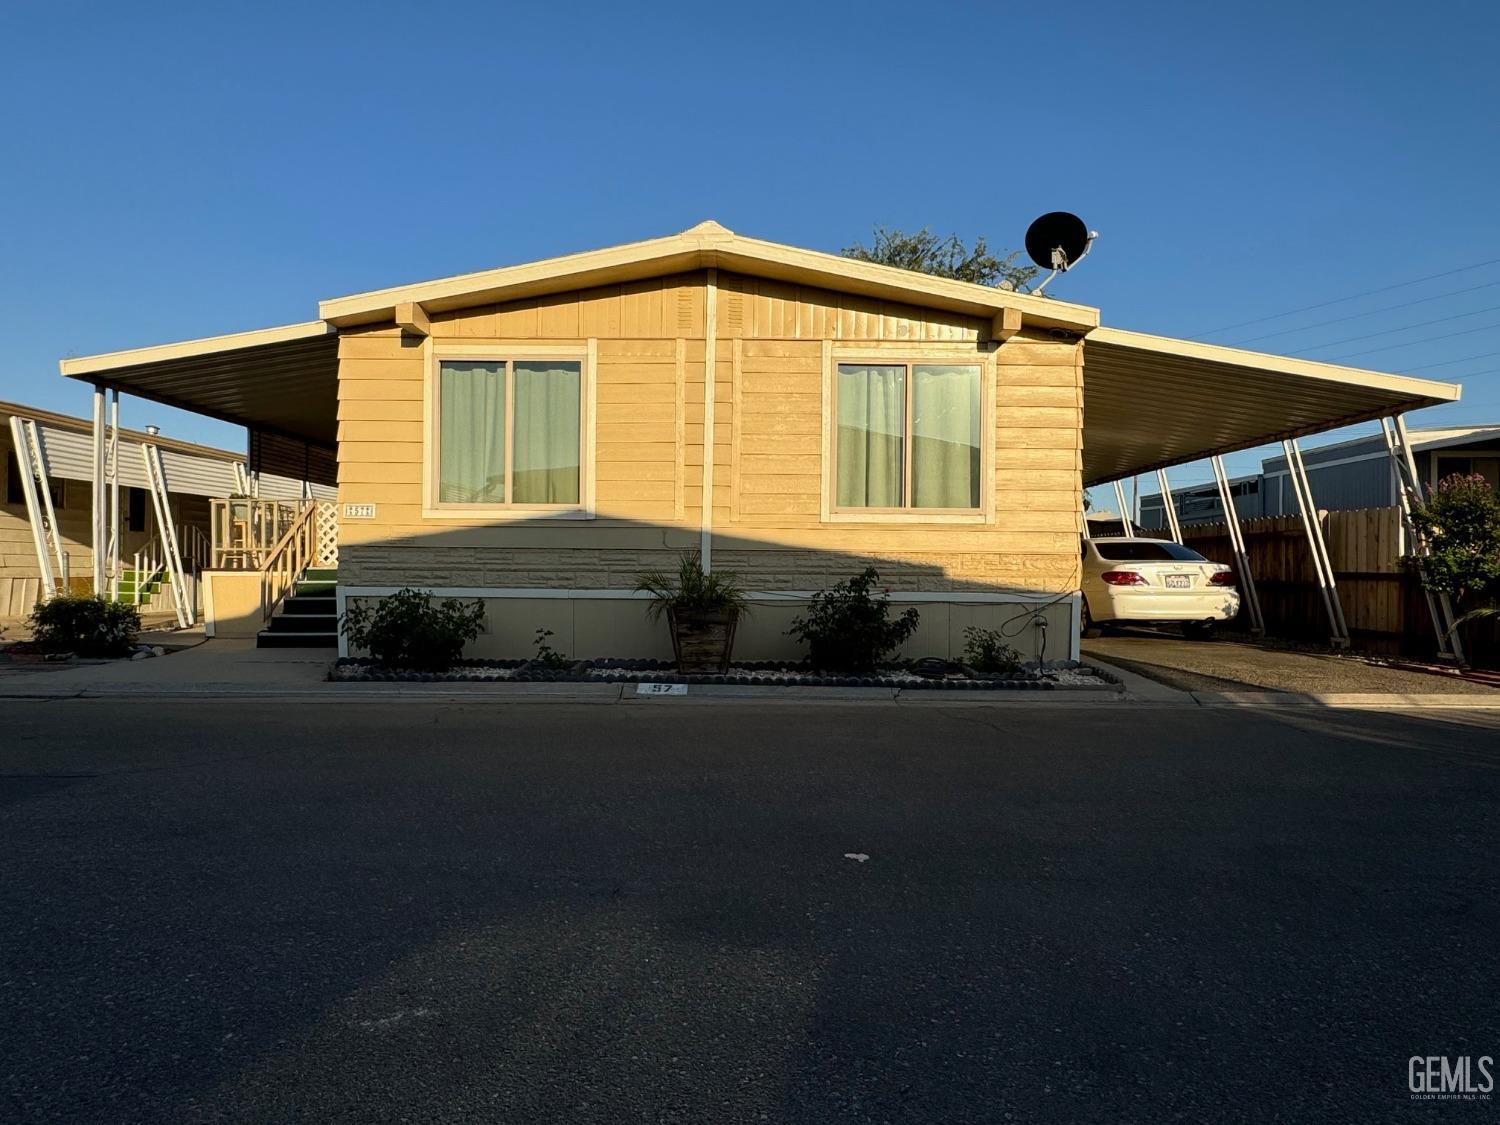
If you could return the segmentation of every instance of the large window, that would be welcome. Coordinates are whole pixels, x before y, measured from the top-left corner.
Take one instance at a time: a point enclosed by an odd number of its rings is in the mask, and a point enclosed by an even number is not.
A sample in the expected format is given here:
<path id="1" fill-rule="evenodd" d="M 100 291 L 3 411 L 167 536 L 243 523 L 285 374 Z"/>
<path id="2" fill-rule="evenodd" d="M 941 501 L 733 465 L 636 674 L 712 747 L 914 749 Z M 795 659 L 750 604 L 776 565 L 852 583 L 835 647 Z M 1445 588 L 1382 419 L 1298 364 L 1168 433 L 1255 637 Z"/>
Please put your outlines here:
<path id="1" fill-rule="evenodd" d="M 582 484 L 582 362 L 574 360 L 442 360 L 437 373 L 437 502 L 445 506 L 509 506 L 521 508 L 579 508 Z"/>
<path id="2" fill-rule="evenodd" d="M 982 368 L 978 365 L 840 363 L 836 371 L 835 504 L 840 509 L 973 511 L 981 506 Z"/>

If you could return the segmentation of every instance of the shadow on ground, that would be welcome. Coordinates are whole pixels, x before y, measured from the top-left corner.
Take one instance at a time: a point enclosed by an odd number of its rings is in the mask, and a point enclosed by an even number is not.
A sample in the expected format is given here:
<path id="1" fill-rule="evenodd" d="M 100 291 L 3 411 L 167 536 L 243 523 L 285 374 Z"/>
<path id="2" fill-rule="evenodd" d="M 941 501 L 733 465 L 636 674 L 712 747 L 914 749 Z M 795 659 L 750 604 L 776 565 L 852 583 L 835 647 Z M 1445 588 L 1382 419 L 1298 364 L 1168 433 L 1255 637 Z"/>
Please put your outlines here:
<path id="1" fill-rule="evenodd" d="M 1427 694 L 1474 695 L 1490 699 L 1497 697 L 1495 688 L 1450 677 L 1382 666 L 1353 653 L 1336 654 L 1287 649 L 1228 638 L 1205 642 L 1188 641 L 1176 632 L 1128 627 L 1082 641 L 1082 653 L 1181 690 L 1209 692 L 1275 691 L 1296 693 Z"/>
<path id="2" fill-rule="evenodd" d="M 1188 709 L 1153 716 L 1149 737 L 1123 731 L 1117 711 L 957 708 L 911 713 L 836 707 L 659 709 L 184 703 L 0 703 L 5 732 L 0 971 L 9 1016 L 0 1025 L 0 1101 L 11 1121 L 920 1121 L 1399 1120 L 1407 1112 L 1406 1061 L 1413 1053 L 1479 1054 L 1500 1037 L 1490 964 L 1499 897 L 1491 879 L 1500 809 L 1499 717 L 1428 718 Z"/>

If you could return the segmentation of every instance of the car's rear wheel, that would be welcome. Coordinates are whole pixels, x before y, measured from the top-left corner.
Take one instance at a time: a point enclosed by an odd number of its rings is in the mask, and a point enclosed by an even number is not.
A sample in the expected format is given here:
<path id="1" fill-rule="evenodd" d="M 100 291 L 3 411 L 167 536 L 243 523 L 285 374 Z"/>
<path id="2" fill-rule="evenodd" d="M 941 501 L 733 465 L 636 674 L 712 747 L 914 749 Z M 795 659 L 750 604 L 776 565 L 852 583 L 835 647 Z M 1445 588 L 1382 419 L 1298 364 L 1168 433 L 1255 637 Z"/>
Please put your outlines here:
<path id="1" fill-rule="evenodd" d="M 1085 596 L 1081 601 L 1080 620 L 1081 624 L 1080 633 L 1081 637 L 1087 639 L 1098 638 L 1101 634 L 1101 629 L 1094 623 L 1089 610 L 1087 599 Z"/>
<path id="2" fill-rule="evenodd" d="M 1216 626 L 1214 622 L 1188 622 L 1183 625 L 1183 632 L 1186 639 L 1194 641 L 1208 641 L 1213 639 L 1216 633 Z"/>

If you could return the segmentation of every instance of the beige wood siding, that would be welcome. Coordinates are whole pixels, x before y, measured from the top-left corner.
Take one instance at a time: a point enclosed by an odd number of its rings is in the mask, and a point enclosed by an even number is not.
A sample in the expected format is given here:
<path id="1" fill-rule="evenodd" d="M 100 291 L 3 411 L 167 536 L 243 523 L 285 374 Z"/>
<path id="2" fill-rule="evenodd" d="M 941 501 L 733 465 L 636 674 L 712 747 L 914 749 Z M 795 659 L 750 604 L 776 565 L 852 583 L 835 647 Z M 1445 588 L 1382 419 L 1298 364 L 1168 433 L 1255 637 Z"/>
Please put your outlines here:
<path id="1" fill-rule="evenodd" d="M 629 588 L 640 570 L 673 563 L 676 551 L 697 544 L 699 490 L 689 491 L 702 467 L 704 278 L 700 273 L 432 315 L 430 345 L 386 325 L 347 333 L 340 339 L 339 464 L 340 503 L 375 503 L 378 511 L 374 520 L 341 520 L 340 579 L 354 585 L 405 584 L 510 587 Z M 423 400 L 428 348 L 492 346 L 515 353 L 527 344 L 576 346 L 594 357 L 594 431 L 585 472 L 592 476 L 596 518 L 589 520 L 423 518 Z"/>
<path id="2" fill-rule="evenodd" d="M 1081 455 L 1082 351 L 1075 339 L 1028 331 L 997 345 L 987 320 L 720 273 L 714 365 L 713 559 L 715 567 L 738 570 L 753 590 L 811 590 L 875 564 L 893 588 L 915 591 L 1062 594 L 1077 587 Z M 431 316 L 431 340 L 402 336 L 394 325 L 348 330 L 340 340 L 340 502 L 377 504 L 377 519 L 341 521 L 341 581 L 354 586 L 628 589 L 640 569 L 673 563 L 675 551 L 698 546 L 703 515 L 707 276 L 702 272 Z M 597 518 L 590 520 L 435 519 L 423 517 L 423 388 L 429 349 L 454 345 L 516 349 L 528 343 L 593 347 L 595 386 L 592 474 Z M 841 348 L 908 361 L 978 362 L 985 371 L 993 447 L 987 455 L 983 513 L 965 522 L 825 522 L 825 382 Z"/>
<path id="3" fill-rule="evenodd" d="M 728 510 L 715 520 L 715 564 L 741 573 L 753 589 L 811 590 L 828 585 L 867 564 L 876 566 L 892 588 L 914 591 L 1063 593 L 1077 587 L 1081 497 L 1082 347 L 1074 340 L 1027 332 L 998 345 L 989 342 L 989 323 L 747 278 L 726 278 L 721 332 L 738 325 L 739 340 L 725 341 L 735 355 Z M 826 480 L 822 444 L 825 438 L 825 380 L 844 349 L 898 361 L 980 362 L 993 382 L 992 494 L 984 523 L 824 522 Z"/>

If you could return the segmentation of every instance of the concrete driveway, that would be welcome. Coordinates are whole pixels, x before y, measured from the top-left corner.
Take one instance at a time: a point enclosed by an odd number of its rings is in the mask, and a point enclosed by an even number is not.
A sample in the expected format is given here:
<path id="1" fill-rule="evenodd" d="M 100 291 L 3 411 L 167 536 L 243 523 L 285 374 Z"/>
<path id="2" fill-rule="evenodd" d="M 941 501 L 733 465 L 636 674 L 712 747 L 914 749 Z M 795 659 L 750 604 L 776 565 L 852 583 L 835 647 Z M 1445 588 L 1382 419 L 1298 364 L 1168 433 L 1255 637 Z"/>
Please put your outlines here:
<path id="1" fill-rule="evenodd" d="M 786 706 L 619 707 L 153 700 L 0 701 L 0 998 L 0 1118 L 8 1122 L 1060 1122 L 1480 1120 L 1493 1106 L 1413 1104 L 1407 1089 L 1409 1056 L 1500 1053 L 1493 936 L 1500 931 L 1500 714 L 1407 715 L 1292 709 L 946 707 Z"/>
<path id="2" fill-rule="evenodd" d="M 1265 692 L 1417 695 L 1426 694 L 1469 695 L 1490 701 L 1500 695 L 1495 688 L 1450 677 L 1385 667 L 1353 654 L 1334 654 L 1288 650 L 1225 639 L 1202 642 L 1188 641 L 1176 632 L 1128 628 L 1081 642 L 1085 659 L 1092 657 L 1187 692 Z"/>

